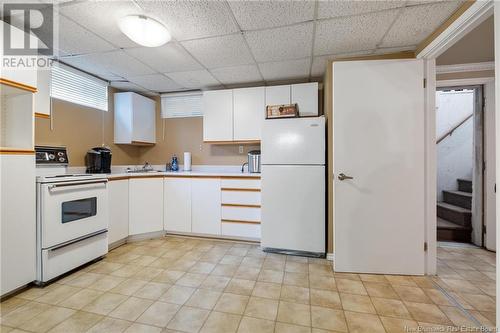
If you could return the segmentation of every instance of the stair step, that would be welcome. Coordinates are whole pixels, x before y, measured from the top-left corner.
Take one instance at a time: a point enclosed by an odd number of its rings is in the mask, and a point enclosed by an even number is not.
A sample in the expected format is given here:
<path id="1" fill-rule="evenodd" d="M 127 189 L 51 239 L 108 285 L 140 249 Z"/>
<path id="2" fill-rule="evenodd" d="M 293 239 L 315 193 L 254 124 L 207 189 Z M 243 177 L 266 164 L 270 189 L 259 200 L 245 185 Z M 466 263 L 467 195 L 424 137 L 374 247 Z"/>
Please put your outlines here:
<path id="1" fill-rule="evenodd" d="M 461 225 L 465 227 L 471 227 L 471 210 L 447 203 L 443 202 L 437 202 L 437 216 L 445 220 Z"/>
<path id="2" fill-rule="evenodd" d="M 437 220 L 437 226 L 438 230 L 454 230 L 471 231 L 472 229 L 473 228 L 463 226 L 449 221 L 443 219 L 438 217 Z"/>
<path id="3" fill-rule="evenodd" d="M 472 182 L 471 180 L 461 179 L 457 179 L 458 185 L 458 190 L 461 191 L 465 192 L 472 193 Z"/>
<path id="4" fill-rule="evenodd" d="M 443 200 L 444 202 L 464 208 L 469 209 L 471 209 L 472 205 L 472 193 L 460 191 L 443 191 Z"/>
<path id="5" fill-rule="evenodd" d="M 451 241 L 469 243 L 471 240 L 471 233 L 472 229 L 464 227 L 448 221 L 438 218 L 437 221 L 437 241 Z"/>

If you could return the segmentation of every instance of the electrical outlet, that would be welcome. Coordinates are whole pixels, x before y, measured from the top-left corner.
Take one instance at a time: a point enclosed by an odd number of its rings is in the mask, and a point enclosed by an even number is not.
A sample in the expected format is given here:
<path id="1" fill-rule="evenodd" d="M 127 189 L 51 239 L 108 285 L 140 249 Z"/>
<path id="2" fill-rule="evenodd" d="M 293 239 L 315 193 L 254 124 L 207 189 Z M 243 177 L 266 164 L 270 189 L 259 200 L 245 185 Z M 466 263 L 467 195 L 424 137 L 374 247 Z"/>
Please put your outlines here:
<path id="1" fill-rule="evenodd" d="M 243 154 L 243 146 L 239 146 L 239 154 Z"/>

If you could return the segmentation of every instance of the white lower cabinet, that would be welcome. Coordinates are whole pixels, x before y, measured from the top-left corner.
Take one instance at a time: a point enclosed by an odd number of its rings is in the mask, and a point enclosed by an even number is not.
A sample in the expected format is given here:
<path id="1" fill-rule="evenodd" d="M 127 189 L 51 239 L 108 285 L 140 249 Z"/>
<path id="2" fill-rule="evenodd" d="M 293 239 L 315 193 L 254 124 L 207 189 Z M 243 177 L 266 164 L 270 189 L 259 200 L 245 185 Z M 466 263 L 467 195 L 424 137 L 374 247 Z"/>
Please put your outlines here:
<path id="1" fill-rule="evenodd" d="M 187 177 L 170 178 L 166 177 L 164 181 L 164 228 L 166 231 L 181 232 L 191 232 L 191 179 Z"/>
<path id="2" fill-rule="evenodd" d="M 193 178 L 191 184 L 191 214 L 192 232 L 195 233 L 217 235 L 221 235 L 221 200 L 220 179 L 199 179 Z"/>
<path id="3" fill-rule="evenodd" d="M 132 235 L 159 231 L 163 231 L 163 205 L 164 201 L 163 197 L 164 193 L 163 188 L 163 177 L 154 177 L 140 178 L 138 177 L 129 179 L 129 234 Z"/>
<path id="4" fill-rule="evenodd" d="M 110 244 L 119 241 L 128 237 L 129 233 L 129 180 L 127 179 L 115 180 L 111 179 L 108 183 L 109 220 L 108 233 L 108 243 Z"/>

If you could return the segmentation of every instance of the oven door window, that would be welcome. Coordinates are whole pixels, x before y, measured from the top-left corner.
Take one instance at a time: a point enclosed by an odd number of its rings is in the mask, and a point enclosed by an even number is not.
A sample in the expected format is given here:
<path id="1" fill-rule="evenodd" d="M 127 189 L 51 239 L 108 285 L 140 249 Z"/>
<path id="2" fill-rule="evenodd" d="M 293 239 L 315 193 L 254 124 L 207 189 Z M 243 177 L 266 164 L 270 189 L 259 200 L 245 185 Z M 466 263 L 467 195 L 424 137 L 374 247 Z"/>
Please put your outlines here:
<path id="1" fill-rule="evenodd" d="M 66 223 L 90 217 L 96 215 L 97 211 L 97 197 L 92 197 L 83 199 L 68 201 L 62 203 L 62 223 Z"/>

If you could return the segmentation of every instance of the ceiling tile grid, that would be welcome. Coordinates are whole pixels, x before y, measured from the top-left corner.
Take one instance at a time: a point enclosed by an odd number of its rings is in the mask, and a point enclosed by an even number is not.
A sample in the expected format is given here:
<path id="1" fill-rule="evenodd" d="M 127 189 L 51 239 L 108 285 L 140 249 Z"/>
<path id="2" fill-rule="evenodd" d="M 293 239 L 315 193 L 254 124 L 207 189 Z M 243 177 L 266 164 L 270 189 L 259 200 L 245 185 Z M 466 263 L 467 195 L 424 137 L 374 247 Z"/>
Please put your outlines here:
<path id="1" fill-rule="evenodd" d="M 449 1 L 447 2 L 434 3 L 418 6 L 414 6 L 403 8 L 401 14 L 388 32 L 381 44 L 382 47 L 407 46 L 412 45 L 416 45 L 430 35 L 434 31 L 459 8 L 462 2 L 458 1 Z"/>
<path id="2" fill-rule="evenodd" d="M 123 50 L 119 50 L 105 53 L 97 53 L 85 56 L 84 57 L 89 61 L 97 65 L 107 69 L 109 71 L 116 74 L 127 78 L 131 76 L 137 76 L 141 75 L 152 74 L 156 72 L 146 65 L 127 54 Z"/>
<path id="3" fill-rule="evenodd" d="M 257 31 L 245 32 L 245 37 L 257 62 L 264 62 L 296 59 L 310 56 L 311 52 L 313 37 L 313 30 L 314 24 L 311 22 L 290 26 Z"/>
<path id="4" fill-rule="evenodd" d="M 228 2 L 239 25 L 242 30 L 252 30 L 269 28 L 283 26 L 301 22 L 309 21 L 314 19 L 315 1 L 305 0 L 264 1 L 250 1 L 232 0 Z"/>
<path id="5" fill-rule="evenodd" d="M 153 74 L 137 76 L 132 76 L 128 78 L 129 81 L 150 90 L 159 92 L 160 91 L 168 91 L 181 90 L 185 88 L 184 86 L 179 84 L 180 83 L 175 82 L 168 77 L 162 74 L 158 74 Z"/>
<path id="6" fill-rule="evenodd" d="M 125 49 L 125 52 L 140 61 L 146 64 L 158 72 L 169 72 L 184 71 L 202 69 L 203 67 L 180 45 L 174 42 L 170 42 L 163 46 L 155 48 L 141 47 L 137 47 L 129 49 Z"/>
<path id="7" fill-rule="evenodd" d="M 263 76 L 266 81 L 272 81 L 292 79 L 308 77 L 309 73 L 310 63 L 310 58 L 309 58 L 295 60 L 274 62 L 259 63 L 259 67 L 261 72 Z"/>
<path id="8" fill-rule="evenodd" d="M 182 42 L 181 43 L 191 55 L 192 55 L 206 67 L 210 69 L 220 67 L 225 67 L 250 64 L 254 62 L 251 54 L 249 51 L 241 34 L 230 35 L 201 39 Z"/>
<path id="9" fill-rule="evenodd" d="M 59 60 L 64 63 L 73 67 L 77 68 L 86 72 L 107 80 L 123 80 L 123 77 L 111 72 L 105 67 L 98 64 L 87 56 L 67 56 L 63 57 L 60 57 Z"/>
<path id="10" fill-rule="evenodd" d="M 403 7 L 405 6 L 405 1 L 398 0 L 392 1 L 356 1 L 336 0 L 331 1 L 318 1 L 318 18 L 321 19 L 349 16 L 357 15 L 380 11 Z"/>
<path id="11" fill-rule="evenodd" d="M 178 40 L 184 40 L 216 36 L 238 32 L 238 28 L 233 19 L 229 6 L 223 1 L 156 1 L 145 0 L 136 2 L 144 9 L 146 14 L 153 16 L 166 25 L 174 38 Z"/>
<path id="12" fill-rule="evenodd" d="M 166 75 L 179 84 L 185 87 L 185 88 L 194 89 L 220 87 L 221 83 L 216 79 L 206 70 L 198 70 L 196 71 L 187 71 L 183 72 L 167 73 Z"/>
<path id="13" fill-rule="evenodd" d="M 252 64 L 253 65 L 247 65 L 231 67 L 226 67 L 214 69 L 210 71 L 216 79 L 225 85 L 229 85 L 233 84 L 255 82 L 259 82 L 264 81 L 262 77 L 257 66 Z"/>

